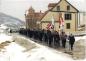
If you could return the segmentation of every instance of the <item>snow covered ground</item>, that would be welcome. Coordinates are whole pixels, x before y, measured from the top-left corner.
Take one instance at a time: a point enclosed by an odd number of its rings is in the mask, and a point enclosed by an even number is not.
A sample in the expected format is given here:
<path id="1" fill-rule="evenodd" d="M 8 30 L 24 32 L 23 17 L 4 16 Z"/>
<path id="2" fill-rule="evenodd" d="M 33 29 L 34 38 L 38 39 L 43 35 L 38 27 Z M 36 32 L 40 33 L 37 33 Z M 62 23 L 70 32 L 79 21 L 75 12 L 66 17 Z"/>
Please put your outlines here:
<path id="1" fill-rule="evenodd" d="M 6 45 L 5 48 L 4 47 L 3 51 L 0 52 L 0 61 L 86 61 L 86 59 L 80 60 L 73 60 L 71 56 L 69 55 L 56 50 L 48 47 L 46 46 L 45 46 L 35 43 L 36 47 L 30 50 L 25 52 L 25 50 L 24 52 L 25 48 L 18 44 L 14 42 L 10 43 L 7 47 Z M 12 37 L 9 37 L 9 36 L 5 34 L 1 34 L 0 36 L 0 40 L 5 40 L 3 41 L 10 40 L 8 41 L 12 40 Z M 31 43 L 34 43 L 29 39 L 27 40 Z M 80 38 L 82 37 L 80 37 L 75 39 L 78 40 Z M 86 38 L 86 36 L 84 37 L 81 38 Z M 20 37 L 22 37 L 21 35 Z"/>
<path id="2" fill-rule="evenodd" d="M 0 35 L 0 43 L 7 41 L 13 41 L 13 40 L 12 36 L 2 33 Z"/>

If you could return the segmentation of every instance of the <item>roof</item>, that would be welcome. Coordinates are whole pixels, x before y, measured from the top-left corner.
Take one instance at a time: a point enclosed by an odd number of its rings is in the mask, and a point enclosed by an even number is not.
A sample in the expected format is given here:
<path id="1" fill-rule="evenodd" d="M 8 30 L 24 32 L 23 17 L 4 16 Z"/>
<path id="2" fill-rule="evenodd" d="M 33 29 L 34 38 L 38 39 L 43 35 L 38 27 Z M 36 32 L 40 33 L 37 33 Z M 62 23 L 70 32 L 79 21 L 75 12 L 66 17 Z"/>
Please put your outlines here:
<path id="1" fill-rule="evenodd" d="M 32 18 L 36 20 L 40 20 L 44 14 L 45 13 L 39 12 L 33 12 L 35 13 L 30 14 L 32 13 L 28 13 L 27 16 L 28 18 Z"/>
<path id="2" fill-rule="evenodd" d="M 74 7 L 76 6 L 74 6 L 66 0 L 65 1 L 69 4 L 76 10 L 77 10 L 78 13 L 80 11 L 76 8 Z"/>
<path id="3" fill-rule="evenodd" d="M 48 7 L 53 7 L 58 3 L 49 3 Z"/>
<path id="4" fill-rule="evenodd" d="M 78 13 L 80 11 L 74 7 L 71 3 L 68 2 L 70 1 L 64 0 L 69 4 L 76 10 L 77 10 Z M 53 3 L 54 6 L 53 7 L 51 10 L 57 6 L 55 5 L 57 5 L 63 0 L 60 0 L 57 4 L 55 3 L 56 4 Z"/>
<path id="5" fill-rule="evenodd" d="M 35 13 L 34 14 L 35 18 L 38 20 L 40 20 L 44 14 L 44 13 L 37 12 Z"/>
<path id="6" fill-rule="evenodd" d="M 44 17 L 50 10 L 47 10 L 41 18 L 40 20 L 42 20 Z"/>
<path id="7" fill-rule="evenodd" d="M 66 0 L 67 2 L 68 3 L 72 5 L 73 7 L 78 8 L 76 9 L 80 12 L 84 12 L 82 11 L 86 12 L 86 6 L 85 8 L 86 4 L 86 1 L 84 0 Z M 57 3 L 52 4 L 54 3 L 51 3 L 47 6 L 53 6 L 55 4 Z M 59 0 L 59 1 L 57 4 L 61 1 Z M 83 8 L 84 8 L 84 9 L 83 10 Z M 58 1 L 58 0 L 57 0 L 57 1 Z"/>
<path id="8" fill-rule="evenodd" d="M 67 1 L 72 4 L 72 6 L 76 7 L 79 11 L 80 12 L 84 11 L 85 13 L 86 11 L 86 6 L 85 8 L 86 3 L 85 0 L 79 0 L 81 1 L 73 0 L 72 1 L 70 0 Z M 83 8 L 84 8 L 84 9 L 83 10 Z"/>
<path id="9" fill-rule="evenodd" d="M 58 5 L 61 1 L 61 0 L 57 3 L 49 3 L 48 7 L 52 7 L 52 8 L 47 10 L 42 17 L 41 19 L 41 21 L 43 17 L 44 18 L 45 15 L 55 7 L 57 6 L 55 5 Z M 79 11 L 79 10 L 75 8 L 76 7 L 72 5 L 69 1 L 65 0 L 68 4 L 69 4 L 76 10 L 77 10 L 78 13 Z"/>

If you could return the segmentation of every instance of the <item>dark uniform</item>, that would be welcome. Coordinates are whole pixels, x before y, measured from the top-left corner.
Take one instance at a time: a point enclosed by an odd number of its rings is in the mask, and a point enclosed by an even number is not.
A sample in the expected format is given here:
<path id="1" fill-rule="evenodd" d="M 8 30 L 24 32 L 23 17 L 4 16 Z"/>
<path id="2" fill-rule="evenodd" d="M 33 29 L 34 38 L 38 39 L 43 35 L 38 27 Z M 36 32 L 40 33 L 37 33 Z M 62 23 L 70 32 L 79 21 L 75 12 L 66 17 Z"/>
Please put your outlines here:
<path id="1" fill-rule="evenodd" d="M 39 33 L 39 39 L 42 43 L 43 34 L 43 30 L 40 30 Z"/>
<path id="2" fill-rule="evenodd" d="M 62 32 L 61 36 L 62 46 L 64 49 L 66 45 L 66 41 L 67 35 L 64 33 L 66 32 Z"/>
<path id="3" fill-rule="evenodd" d="M 47 30 L 48 38 L 48 44 L 50 48 L 52 45 L 53 39 L 52 34 L 50 30 Z"/>
<path id="4" fill-rule="evenodd" d="M 48 37 L 47 30 L 44 30 L 43 36 L 43 40 L 47 45 L 48 43 Z"/>
<path id="5" fill-rule="evenodd" d="M 69 43 L 71 50 L 73 50 L 73 46 L 75 41 L 75 39 L 74 35 L 70 34 L 69 37 Z"/>
<path id="6" fill-rule="evenodd" d="M 55 47 L 59 47 L 60 45 L 60 39 L 59 34 L 56 30 L 53 35 L 54 39 L 54 45 Z"/>

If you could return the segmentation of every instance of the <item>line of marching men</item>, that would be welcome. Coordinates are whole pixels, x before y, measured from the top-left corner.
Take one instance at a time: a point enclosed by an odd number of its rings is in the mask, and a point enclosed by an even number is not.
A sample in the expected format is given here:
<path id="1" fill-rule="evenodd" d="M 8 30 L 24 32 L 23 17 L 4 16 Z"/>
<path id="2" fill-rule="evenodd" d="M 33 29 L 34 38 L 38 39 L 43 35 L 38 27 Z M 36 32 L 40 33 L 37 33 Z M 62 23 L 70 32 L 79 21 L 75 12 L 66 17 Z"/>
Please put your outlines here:
<path id="1" fill-rule="evenodd" d="M 73 50 L 73 46 L 75 41 L 75 38 L 73 34 L 68 35 L 64 32 L 58 33 L 60 32 L 47 30 L 42 29 L 44 30 L 33 30 L 27 29 L 29 30 L 21 29 L 20 29 L 19 33 L 23 35 L 25 35 L 30 38 L 33 38 L 35 42 L 37 40 L 41 42 L 41 43 L 45 43 L 46 44 L 50 47 L 54 47 L 59 48 L 59 47 L 66 48 L 66 43 L 68 39 L 69 41 L 69 49 L 72 50 Z"/>

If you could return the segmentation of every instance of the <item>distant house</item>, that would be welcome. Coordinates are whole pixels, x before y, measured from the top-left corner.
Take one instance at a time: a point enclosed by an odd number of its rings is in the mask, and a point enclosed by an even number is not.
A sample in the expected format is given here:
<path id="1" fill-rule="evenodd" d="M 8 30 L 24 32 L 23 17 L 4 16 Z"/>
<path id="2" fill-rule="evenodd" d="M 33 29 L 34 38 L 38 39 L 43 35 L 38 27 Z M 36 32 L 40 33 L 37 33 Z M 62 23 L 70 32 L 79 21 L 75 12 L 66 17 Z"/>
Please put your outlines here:
<path id="1" fill-rule="evenodd" d="M 35 12 L 35 10 L 31 7 L 30 7 L 27 14 L 25 15 L 26 23 L 26 29 L 39 29 L 40 23 L 40 19 L 42 18 L 43 14 L 40 10 L 40 12 Z"/>
<path id="2" fill-rule="evenodd" d="M 78 30 L 78 18 L 79 14 L 78 16 L 79 10 L 77 9 L 71 4 L 66 0 L 61 0 L 57 3 L 50 3 L 48 6 L 48 12 L 47 10 L 41 19 L 41 28 L 43 29 L 47 29 L 47 25 L 51 22 L 52 17 L 52 15 L 55 21 L 55 24 L 54 29 L 58 31 L 59 29 L 59 17 L 61 13 L 62 15 L 62 17 L 64 21 L 64 31 L 66 31 L 70 32 L 68 31 L 73 32 Z"/>

